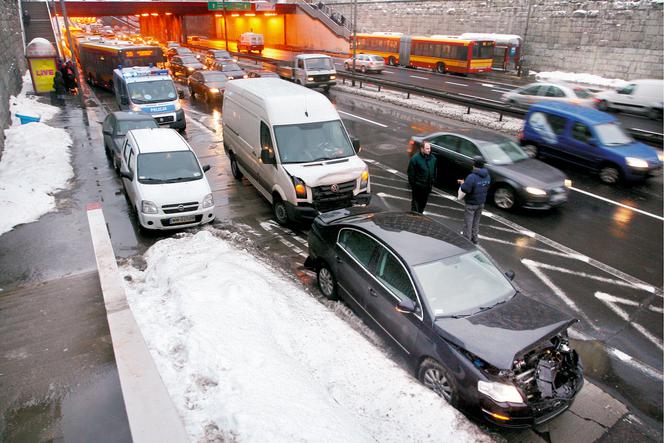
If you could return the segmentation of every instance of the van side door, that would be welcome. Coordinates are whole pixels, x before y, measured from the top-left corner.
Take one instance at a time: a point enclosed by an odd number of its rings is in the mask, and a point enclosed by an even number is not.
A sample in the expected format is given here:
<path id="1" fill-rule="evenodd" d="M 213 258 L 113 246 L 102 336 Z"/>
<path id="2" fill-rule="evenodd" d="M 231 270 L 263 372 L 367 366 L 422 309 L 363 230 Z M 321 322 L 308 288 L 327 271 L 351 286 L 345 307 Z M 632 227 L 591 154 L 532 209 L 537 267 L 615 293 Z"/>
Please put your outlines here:
<path id="1" fill-rule="evenodd" d="M 274 184 L 279 184 L 279 179 L 284 175 L 280 173 L 276 163 L 277 160 L 277 155 L 270 130 L 270 127 L 264 122 L 260 120 L 260 148 L 257 154 L 254 158 L 259 184 L 265 189 L 266 193 L 271 194 L 272 188 Z M 261 158 L 261 151 L 265 150 L 273 160 L 275 163 L 271 164 L 264 164 Z M 280 183 L 282 188 L 284 188 L 284 183 Z"/>
<path id="2" fill-rule="evenodd" d="M 578 121 L 572 121 L 571 126 L 566 143 L 566 160 L 592 169 L 596 169 L 602 159 L 602 155 L 601 148 L 595 145 L 591 145 L 591 140 L 595 140 L 590 126 Z"/>
<path id="3" fill-rule="evenodd" d="M 633 83 L 632 83 L 618 89 L 615 94 L 611 106 L 617 109 L 624 110 L 632 110 L 636 109 L 634 101 L 635 95 L 638 85 Z"/>

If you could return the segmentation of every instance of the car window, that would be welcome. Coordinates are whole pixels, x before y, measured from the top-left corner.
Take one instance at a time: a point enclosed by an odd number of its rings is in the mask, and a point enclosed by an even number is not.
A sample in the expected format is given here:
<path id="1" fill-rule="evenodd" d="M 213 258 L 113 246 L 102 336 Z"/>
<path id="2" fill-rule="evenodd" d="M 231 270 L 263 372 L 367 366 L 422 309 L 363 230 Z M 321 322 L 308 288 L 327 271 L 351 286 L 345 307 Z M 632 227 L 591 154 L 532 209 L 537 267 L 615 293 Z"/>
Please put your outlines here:
<path id="1" fill-rule="evenodd" d="M 436 143 L 439 145 L 455 152 L 459 152 L 459 143 L 460 139 L 457 137 L 452 135 L 443 135 L 439 137 L 439 143 Z"/>
<path id="2" fill-rule="evenodd" d="M 547 114 L 546 118 L 551 128 L 555 134 L 559 135 L 563 133 L 567 122 L 566 118 L 557 115 Z"/>
<path id="3" fill-rule="evenodd" d="M 369 56 L 370 59 L 374 61 L 384 61 L 383 57 L 375 55 L 371 56 Z"/>
<path id="4" fill-rule="evenodd" d="M 179 64 L 181 63 L 181 59 L 178 57 L 173 57 L 171 61 L 171 63 Z"/>
<path id="5" fill-rule="evenodd" d="M 540 90 L 540 85 L 536 85 L 534 86 L 528 87 L 519 92 L 520 95 L 537 95 L 539 88 Z"/>
<path id="6" fill-rule="evenodd" d="M 590 91 L 584 88 L 574 88 L 574 92 L 577 97 L 582 99 L 592 97 L 593 95 Z"/>
<path id="7" fill-rule="evenodd" d="M 559 88 L 555 86 L 550 86 L 544 89 L 546 90 L 545 94 L 543 94 L 547 97 L 555 97 L 559 98 L 561 97 L 565 97 L 565 95 L 563 91 Z"/>
<path id="8" fill-rule="evenodd" d="M 358 231 L 349 229 L 344 229 L 339 233 L 338 243 L 344 250 L 366 268 L 369 268 L 369 264 L 376 248 L 377 244 L 372 238 Z"/>
<path id="9" fill-rule="evenodd" d="M 417 301 L 414 289 L 412 283 L 406 270 L 393 254 L 389 252 L 386 248 L 379 246 L 380 251 L 380 255 L 377 262 L 376 275 L 379 281 L 383 284 L 400 299 L 405 296 L 415 302 Z"/>
<path id="10" fill-rule="evenodd" d="M 125 161 L 128 165 L 129 161 L 129 154 L 132 148 L 132 147 L 128 140 L 125 143 L 123 154 Z"/>
<path id="11" fill-rule="evenodd" d="M 268 126 L 263 122 L 261 122 L 260 127 L 260 135 L 261 149 L 267 149 L 270 153 L 272 157 L 274 155 L 274 151 L 272 139 Z"/>
<path id="12" fill-rule="evenodd" d="M 618 95 L 619 94 L 622 94 L 629 95 L 633 93 L 636 86 L 635 84 L 630 84 L 628 85 L 623 87 L 617 90 Z"/>
<path id="13" fill-rule="evenodd" d="M 132 148 L 132 150 L 130 152 L 128 167 L 129 171 L 133 172 L 135 168 L 135 166 L 136 156 Z"/>
<path id="14" fill-rule="evenodd" d="M 299 59 L 297 65 L 298 68 L 303 69 L 304 69 L 304 61 L 303 59 Z"/>
<path id="15" fill-rule="evenodd" d="M 153 119 L 147 119 L 145 120 L 129 120 L 119 121 L 117 127 L 116 131 L 116 135 L 122 136 L 126 135 L 129 130 L 147 128 L 158 128 L 157 122 Z"/>
<path id="16" fill-rule="evenodd" d="M 480 152 L 477 147 L 473 143 L 468 140 L 459 137 L 459 145 L 458 152 L 463 155 L 470 157 L 472 157 L 480 155 Z"/>
<path id="17" fill-rule="evenodd" d="M 103 125 L 103 131 L 108 131 L 108 132 L 112 131 L 112 127 L 111 120 L 112 116 L 110 115 L 108 115 L 105 119 Z"/>
<path id="18" fill-rule="evenodd" d="M 578 122 L 575 122 L 572 129 L 572 137 L 580 142 L 587 143 L 592 136 L 592 134 L 588 126 Z"/>

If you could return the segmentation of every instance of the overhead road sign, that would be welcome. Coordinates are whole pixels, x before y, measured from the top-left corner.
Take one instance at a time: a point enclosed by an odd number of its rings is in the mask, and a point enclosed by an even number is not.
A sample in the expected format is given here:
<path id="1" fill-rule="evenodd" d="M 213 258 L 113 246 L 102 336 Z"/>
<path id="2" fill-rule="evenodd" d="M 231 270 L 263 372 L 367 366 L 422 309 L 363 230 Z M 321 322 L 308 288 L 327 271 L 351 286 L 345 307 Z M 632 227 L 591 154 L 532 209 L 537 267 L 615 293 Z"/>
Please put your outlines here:
<path id="1" fill-rule="evenodd" d="M 245 11 L 251 10 L 251 3 L 247 2 L 235 2 L 213 1 L 208 1 L 208 11 Z"/>

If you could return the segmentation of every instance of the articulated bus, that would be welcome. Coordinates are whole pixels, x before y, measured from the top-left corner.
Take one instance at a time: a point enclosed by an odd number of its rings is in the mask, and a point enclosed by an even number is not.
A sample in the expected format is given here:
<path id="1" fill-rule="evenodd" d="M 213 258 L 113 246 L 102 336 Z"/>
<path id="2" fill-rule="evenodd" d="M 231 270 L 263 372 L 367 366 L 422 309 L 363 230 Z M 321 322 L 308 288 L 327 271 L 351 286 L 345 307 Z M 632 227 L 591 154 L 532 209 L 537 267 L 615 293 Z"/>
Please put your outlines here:
<path id="1" fill-rule="evenodd" d="M 465 74 L 471 73 L 488 72 L 492 70 L 493 53 L 495 42 L 488 40 L 465 40 L 453 37 L 439 36 L 428 37 L 403 35 L 396 33 L 357 34 L 357 52 L 380 55 L 385 59 L 386 63 L 393 66 L 400 65 L 404 66 L 429 68 L 441 73 L 451 72 Z"/>
<path id="2" fill-rule="evenodd" d="M 112 89 L 113 71 L 119 67 L 150 66 L 163 68 L 165 60 L 162 48 L 158 46 L 136 46 L 129 42 L 114 40 L 99 41 L 79 40 L 78 45 L 78 54 L 84 77 L 92 85 L 96 85 Z"/>

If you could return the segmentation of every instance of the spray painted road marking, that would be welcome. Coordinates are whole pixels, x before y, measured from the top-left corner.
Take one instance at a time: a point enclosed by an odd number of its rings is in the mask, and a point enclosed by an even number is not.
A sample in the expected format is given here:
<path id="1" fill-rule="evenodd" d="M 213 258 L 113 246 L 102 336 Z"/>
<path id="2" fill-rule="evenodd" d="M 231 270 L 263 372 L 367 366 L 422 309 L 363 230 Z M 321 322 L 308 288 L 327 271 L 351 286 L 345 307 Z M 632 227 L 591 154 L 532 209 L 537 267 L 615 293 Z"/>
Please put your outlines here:
<path id="1" fill-rule="evenodd" d="M 661 221 L 664 221 L 664 217 L 654 214 L 648 212 L 631 206 L 620 203 L 615 201 L 574 187 L 572 187 L 569 189 L 580 193 L 603 201 L 635 212 L 654 218 Z"/>
<path id="2" fill-rule="evenodd" d="M 459 83 L 446 81 L 445 83 L 454 85 L 458 86 L 467 87 L 469 86 L 467 84 L 463 84 Z"/>
<path id="3" fill-rule="evenodd" d="M 272 220 L 266 221 L 271 225 L 273 229 L 276 229 L 289 236 L 301 244 L 308 246 L 307 240 L 301 237 L 295 232 L 288 228 L 279 225 L 276 221 Z"/>
<path id="4" fill-rule="evenodd" d="M 622 304 L 634 306 L 634 305 L 639 306 L 639 303 L 617 297 L 601 292 L 596 292 L 594 296 L 605 304 L 615 313 L 624 320 L 628 322 L 631 326 L 646 338 L 662 350 L 664 350 L 664 346 L 661 339 L 658 338 L 648 331 L 641 325 L 630 320 L 630 316 L 628 313 L 618 306 L 618 304 Z"/>
<path id="5" fill-rule="evenodd" d="M 410 75 L 410 77 L 424 80 L 431 80 L 428 78 L 414 75 Z"/>
<path id="6" fill-rule="evenodd" d="M 260 226 L 265 230 L 275 235 L 280 242 L 286 246 L 291 250 L 305 259 L 307 255 L 304 251 L 294 244 L 283 238 L 281 234 L 273 231 L 273 224 L 265 222 L 260 222 Z"/>
<path id="7" fill-rule="evenodd" d="M 383 128 L 387 128 L 387 125 L 370 120 L 347 112 L 341 111 L 336 111 L 340 114 L 344 114 L 349 116 L 378 126 Z"/>

